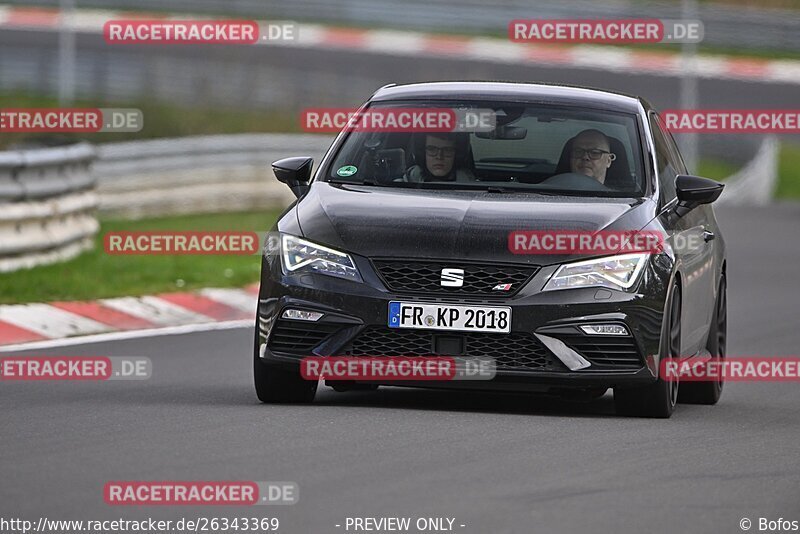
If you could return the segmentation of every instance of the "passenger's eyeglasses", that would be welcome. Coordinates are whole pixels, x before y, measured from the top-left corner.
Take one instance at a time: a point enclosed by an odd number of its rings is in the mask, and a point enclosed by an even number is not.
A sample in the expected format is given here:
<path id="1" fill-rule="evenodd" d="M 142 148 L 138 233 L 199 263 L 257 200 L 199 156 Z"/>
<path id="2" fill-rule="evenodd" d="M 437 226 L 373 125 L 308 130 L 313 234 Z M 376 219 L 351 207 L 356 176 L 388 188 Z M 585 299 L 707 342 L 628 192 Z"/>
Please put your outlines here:
<path id="1" fill-rule="evenodd" d="M 609 151 L 598 149 L 584 149 L 576 147 L 572 149 L 572 157 L 578 159 L 582 158 L 588 154 L 589 158 L 593 160 L 597 160 L 601 158 L 604 154 L 613 154 Z"/>
<path id="2" fill-rule="evenodd" d="M 444 157 L 453 157 L 456 151 L 455 147 L 439 147 L 431 145 L 427 145 L 425 148 L 426 155 L 430 157 L 438 157 L 440 154 Z"/>

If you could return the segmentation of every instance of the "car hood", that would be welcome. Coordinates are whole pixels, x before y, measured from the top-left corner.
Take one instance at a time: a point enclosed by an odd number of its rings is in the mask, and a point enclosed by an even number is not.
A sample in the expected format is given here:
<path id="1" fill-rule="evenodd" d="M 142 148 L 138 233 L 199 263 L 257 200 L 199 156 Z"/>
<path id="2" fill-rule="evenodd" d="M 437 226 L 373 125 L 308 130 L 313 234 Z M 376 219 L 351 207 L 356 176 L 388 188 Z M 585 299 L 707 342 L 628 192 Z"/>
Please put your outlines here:
<path id="1" fill-rule="evenodd" d="M 529 193 L 498 193 L 479 191 L 426 190 L 338 184 L 315 182 L 296 206 L 299 225 L 306 238 L 345 251 L 372 258 L 381 257 L 473 260 L 544 265 L 577 259 L 579 256 L 557 255 L 534 256 L 514 254 L 507 249 L 509 232 L 521 230 L 575 230 L 586 231 L 609 230 L 640 230 L 655 216 L 653 202 L 646 199 L 594 198 L 567 196 L 548 196 Z"/>

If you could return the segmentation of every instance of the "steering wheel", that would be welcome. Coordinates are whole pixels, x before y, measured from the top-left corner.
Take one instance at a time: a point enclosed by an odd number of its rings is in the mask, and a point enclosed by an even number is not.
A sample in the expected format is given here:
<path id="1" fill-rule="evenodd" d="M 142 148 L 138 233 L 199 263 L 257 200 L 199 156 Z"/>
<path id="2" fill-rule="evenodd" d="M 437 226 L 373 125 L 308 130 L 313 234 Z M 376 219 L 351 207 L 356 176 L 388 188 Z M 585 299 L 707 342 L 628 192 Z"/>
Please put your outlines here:
<path id="1" fill-rule="evenodd" d="M 541 182 L 541 184 L 548 185 L 563 189 L 569 189 L 589 191 L 612 191 L 612 188 L 598 182 L 595 178 L 582 174 L 568 172 L 552 176 Z"/>

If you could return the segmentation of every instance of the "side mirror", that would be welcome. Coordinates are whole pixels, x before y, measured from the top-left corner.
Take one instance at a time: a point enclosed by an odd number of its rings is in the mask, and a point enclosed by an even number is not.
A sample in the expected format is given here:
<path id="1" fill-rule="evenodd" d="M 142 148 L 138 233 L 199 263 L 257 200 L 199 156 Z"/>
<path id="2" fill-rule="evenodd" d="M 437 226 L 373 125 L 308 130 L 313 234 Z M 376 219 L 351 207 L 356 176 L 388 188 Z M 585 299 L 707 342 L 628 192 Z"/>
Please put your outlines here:
<path id="1" fill-rule="evenodd" d="M 298 199 L 307 191 L 314 159 L 310 157 L 292 157 L 279 160 L 272 163 L 272 169 L 277 179 L 281 182 L 287 184 Z"/>
<path id="2" fill-rule="evenodd" d="M 720 197 L 725 185 L 710 179 L 696 176 L 686 175 L 677 175 L 675 180 L 678 202 L 676 209 L 676 213 L 681 217 L 699 205 L 712 203 Z"/>

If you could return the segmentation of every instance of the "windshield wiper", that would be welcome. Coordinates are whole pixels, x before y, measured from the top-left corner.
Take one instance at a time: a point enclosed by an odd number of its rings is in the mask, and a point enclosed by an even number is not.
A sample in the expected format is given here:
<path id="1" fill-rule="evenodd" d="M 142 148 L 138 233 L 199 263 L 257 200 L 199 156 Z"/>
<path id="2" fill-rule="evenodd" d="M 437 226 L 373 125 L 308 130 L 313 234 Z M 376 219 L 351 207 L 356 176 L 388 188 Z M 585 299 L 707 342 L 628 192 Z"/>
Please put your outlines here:
<path id="1" fill-rule="evenodd" d="M 381 185 L 372 180 L 368 179 L 356 182 L 352 181 L 341 180 L 329 179 L 328 182 L 337 184 L 354 185 L 361 185 L 376 186 Z"/>
<path id="2" fill-rule="evenodd" d="M 514 192 L 514 190 L 505 187 L 497 186 L 488 186 L 487 188 L 486 186 L 486 191 L 492 193 L 503 193 Z"/>
<path id="3" fill-rule="evenodd" d="M 489 186 L 485 189 L 491 193 L 530 193 L 551 196 L 562 196 L 563 192 L 525 188 L 506 187 L 498 186 Z"/>

